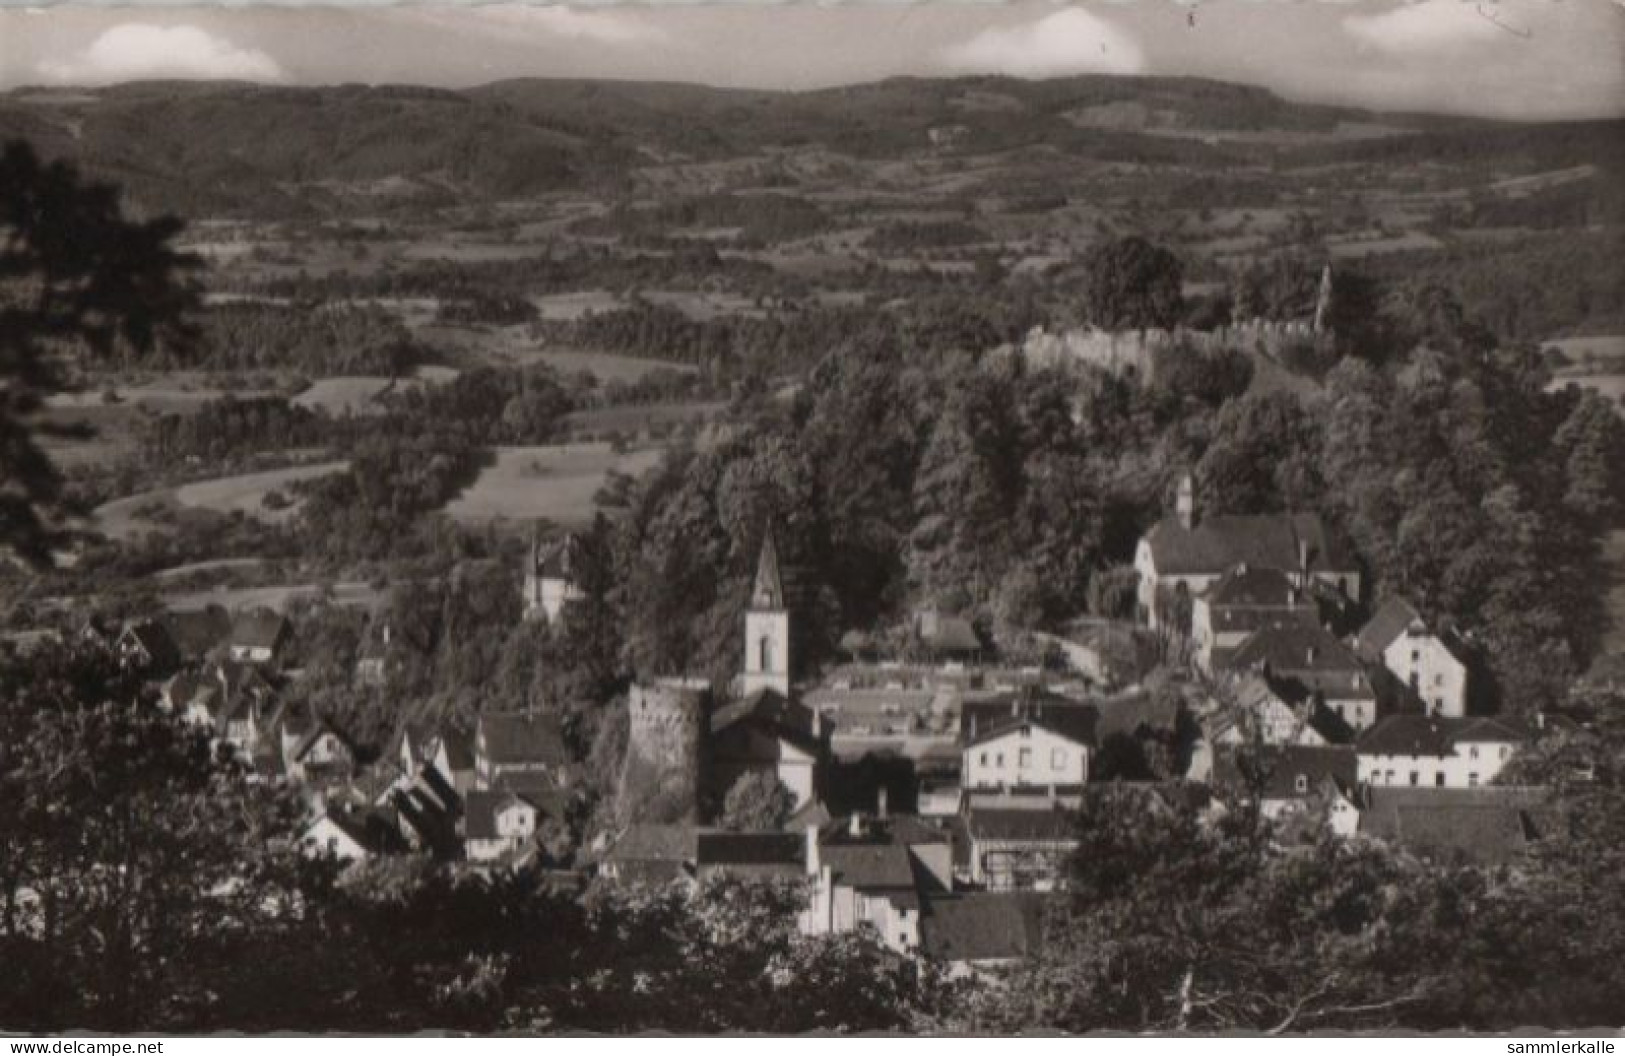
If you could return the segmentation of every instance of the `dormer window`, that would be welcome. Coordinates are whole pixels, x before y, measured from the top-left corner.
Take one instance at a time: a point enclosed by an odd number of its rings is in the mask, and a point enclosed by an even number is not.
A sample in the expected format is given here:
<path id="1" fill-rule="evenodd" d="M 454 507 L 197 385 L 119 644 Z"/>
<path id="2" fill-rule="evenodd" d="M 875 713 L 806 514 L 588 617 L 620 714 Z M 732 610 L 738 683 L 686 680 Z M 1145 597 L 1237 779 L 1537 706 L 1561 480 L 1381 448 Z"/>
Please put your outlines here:
<path id="1" fill-rule="evenodd" d="M 1300 774 L 1296 776 L 1295 783 L 1296 791 L 1300 794 L 1306 793 L 1308 789 L 1308 780 L 1306 775 Z"/>

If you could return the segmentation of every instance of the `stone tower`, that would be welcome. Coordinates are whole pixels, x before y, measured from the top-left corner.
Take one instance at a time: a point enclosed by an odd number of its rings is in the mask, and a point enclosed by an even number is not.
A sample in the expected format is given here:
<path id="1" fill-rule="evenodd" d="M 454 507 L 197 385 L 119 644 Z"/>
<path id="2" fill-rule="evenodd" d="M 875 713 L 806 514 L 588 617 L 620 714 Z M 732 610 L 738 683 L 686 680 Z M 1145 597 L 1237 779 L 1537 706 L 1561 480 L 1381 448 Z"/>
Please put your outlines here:
<path id="1" fill-rule="evenodd" d="M 742 690 L 747 696 L 761 688 L 770 688 L 788 697 L 790 682 L 790 625 L 782 578 L 773 532 L 770 525 L 764 534 L 755 578 L 745 618 L 745 659 Z"/>
<path id="2" fill-rule="evenodd" d="M 629 690 L 627 707 L 629 712 L 628 745 L 621 780 L 621 802 L 645 821 L 677 821 L 689 816 L 695 808 L 701 762 L 702 730 L 706 715 L 706 693 L 697 685 L 660 682 L 648 685 L 634 683 Z"/>

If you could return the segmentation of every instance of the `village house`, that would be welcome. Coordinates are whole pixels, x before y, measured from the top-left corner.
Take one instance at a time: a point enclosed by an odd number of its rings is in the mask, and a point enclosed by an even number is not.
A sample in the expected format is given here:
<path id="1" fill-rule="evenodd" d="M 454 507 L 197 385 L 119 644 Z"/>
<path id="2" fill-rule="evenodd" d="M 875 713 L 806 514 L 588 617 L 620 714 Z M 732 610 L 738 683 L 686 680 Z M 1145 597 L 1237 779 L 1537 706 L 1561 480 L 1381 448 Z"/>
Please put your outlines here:
<path id="1" fill-rule="evenodd" d="M 1317 627 L 1319 608 L 1310 595 L 1280 569 L 1250 567 L 1244 563 L 1236 565 L 1204 592 L 1194 598 L 1192 606 L 1192 637 L 1195 641 L 1197 665 L 1205 671 L 1228 667 L 1231 654 L 1252 634 L 1267 626 L 1297 624 Z"/>
<path id="2" fill-rule="evenodd" d="M 482 712 L 477 721 L 473 746 L 475 785 L 482 789 L 491 788 L 504 777 L 519 774 L 544 774 L 556 782 L 561 780 L 571 760 L 558 717 L 548 712 Z"/>
<path id="3" fill-rule="evenodd" d="M 538 540 L 533 541 L 523 589 L 523 614 L 526 619 L 544 618 L 550 623 L 558 620 L 566 604 L 585 597 L 577 584 L 582 543 L 577 535 L 571 533 L 546 547 Z"/>
<path id="4" fill-rule="evenodd" d="M 472 738 L 463 731 L 447 727 L 443 727 L 435 733 L 429 752 L 429 757 L 432 767 L 451 784 L 458 795 L 465 795 L 476 786 L 478 776 Z"/>
<path id="5" fill-rule="evenodd" d="M 793 796 L 792 811 L 799 811 L 813 801 L 817 794 L 819 769 L 825 752 L 819 716 L 797 701 L 791 700 L 771 688 L 761 687 L 745 698 L 716 709 L 710 716 L 707 750 L 707 780 L 712 796 L 718 803 L 741 777 L 748 773 L 765 772 L 774 774 Z"/>
<path id="6" fill-rule="evenodd" d="M 346 733 L 323 716 L 303 721 L 288 719 L 283 724 L 280 741 L 284 774 L 297 783 L 318 785 L 349 780 L 356 772 L 356 748 Z"/>
<path id="7" fill-rule="evenodd" d="M 535 840 L 542 814 L 540 806 L 529 796 L 513 791 L 476 790 L 469 793 L 464 802 L 463 824 L 466 855 L 471 862 L 489 862 L 504 858 L 517 858 L 524 854 Z"/>
<path id="8" fill-rule="evenodd" d="M 1078 844 L 1071 814 L 1062 810 L 990 809 L 970 807 L 964 815 L 964 840 L 956 861 L 956 872 L 970 885 L 996 891 L 1054 889 L 1064 870 L 1064 862 Z"/>
<path id="9" fill-rule="evenodd" d="M 269 747 L 277 710 L 275 706 L 276 688 L 259 669 L 227 661 L 210 663 L 201 671 L 183 671 L 164 684 L 160 692 L 160 703 L 167 710 L 192 726 L 210 730 L 216 742 L 229 745 L 241 758 L 251 759 Z"/>
<path id="10" fill-rule="evenodd" d="M 806 874 L 806 840 L 801 833 L 701 831 L 695 834 L 694 871 L 697 881 L 723 875 L 746 879 L 803 879 Z"/>
<path id="11" fill-rule="evenodd" d="M 1279 823 L 1299 821 L 1324 824 L 1338 836 L 1353 836 L 1358 829 L 1360 816 L 1357 755 L 1351 746 L 1316 747 L 1299 745 L 1284 745 L 1260 749 L 1254 759 L 1256 771 L 1244 773 L 1233 750 L 1219 753 L 1212 784 L 1232 789 L 1245 797 L 1256 797 L 1261 817 Z"/>
<path id="12" fill-rule="evenodd" d="M 1228 706 L 1208 716 L 1205 726 L 1205 738 L 1215 746 L 1234 746 L 1253 743 L 1271 746 L 1294 745 L 1312 747 L 1353 743 L 1353 731 L 1321 703 L 1300 693 L 1285 693 L 1280 684 L 1260 674 L 1245 674 L 1230 683 Z"/>
<path id="13" fill-rule="evenodd" d="M 432 765 L 424 764 L 408 779 L 400 779 L 390 785 L 377 805 L 391 808 L 397 817 L 401 834 L 412 851 L 429 853 L 442 860 L 451 860 L 460 856 L 463 848 L 459 840 L 459 828 L 463 815 L 464 801 Z"/>
<path id="14" fill-rule="evenodd" d="M 951 845 L 948 834 L 910 817 L 868 818 L 856 813 L 845 821 L 823 828 L 808 825 L 805 834 L 805 870 L 813 885 L 809 905 L 798 920 L 802 934 L 815 935 L 848 932 L 866 924 L 873 927 L 886 945 L 899 952 L 908 952 L 918 947 L 921 889 L 944 891 L 952 890 Z"/>
<path id="15" fill-rule="evenodd" d="M 973 663 L 985 654 L 986 648 L 974 626 L 968 619 L 932 608 L 919 611 L 914 615 L 913 632 L 920 649 L 926 656 L 937 662 Z"/>
<path id="16" fill-rule="evenodd" d="M 1225 667 L 1231 672 L 1260 674 L 1291 703 L 1321 704 L 1354 732 L 1370 728 L 1377 720 L 1377 695 L 1365 665 L 1351 648 L 1319 626 L 1296 624 L 1272 624 L 1252 632 L 1231 654 Z"/>
<path id="17" fill-rule="evenodd" d="M 1411 605 L 1402 598 L 1395 597 L 1387 600 L 1358 633 L 1356 645 L 1359 654 L 1369 663 L 1386 668 L 1414 699 L 1420 702 L 1428 713 L 1450 717 L 1463 717 L 1467 712 L 1469 670 L 1465 645 L 1452 631 L 1434 632 Z"/>
<path id="18" fill-rule="evenodd" d="M 963 739 L 961 781 L 965 790 L 1038 788 L 1052 790 L 1080 787 L 1088 781 L 1098 713 L 1094 707 L 1061 698 L 1034 694 L 1012 697 L 1007 704 L 1001 701 L 962 703 L 961 728 Z"/>
<path id="19" fill-rule="evenodd" d="M 382 810 L 351 810 L 335 805 L 322 808 L 307 825 L 299 837 L 299 844 L 310 856 L 331 855 L 340 861 L 353 864 L 372 860 L 384 856 L 403 853 L 408 849 L 399 832 L 397 824 Z"/>
<path id="20" fill-rule="evenodd" d="M 1301 590 L 1318 581 L 1344 597 L 1359 599 L 1362 575 L 1351 551 L 1328 530 L 1317 514 L 1221 515 L 1198 517 L 1192 478 L 1187 474 L 1179 482 L 1175 514 L 1158 522 L 1140 539 L 1133 564 L 1139 576 L 1137 606 L 1141 619 L 1154 628 L 1161 627 L 1183 599 L 1192 602 L 1238 565 L 1282 571 Z"/>
<path id="21" fill-rule="evenodd" d="M 270 664 L 278 661 L 291 636 L 291 626 L 284 616 L 266 609 L 238 613 L 233 619 L 227 641 L 228 655 L 234 662 L 253 664 Z"/>
<path id="22" fill-rule="evenodd" d="M 1471 788 L 1489 784 L 1530 738 L 1530 732 L 1513 722 L 1492 717 L 1470 718 L 1401 714 L 1388 717 L 1360 737 L 1357 743 L 1360 782 L 1373 787 Z"/>
<path id="23" fill-rule="evenodd" d="M 142 672 L 153 678 L 164 678 L 176 671 L 182 665 L 179 649 L 163 622 L 157 619 L 142 619 L 125 624 L 113 644 L 121 664 Z"/>

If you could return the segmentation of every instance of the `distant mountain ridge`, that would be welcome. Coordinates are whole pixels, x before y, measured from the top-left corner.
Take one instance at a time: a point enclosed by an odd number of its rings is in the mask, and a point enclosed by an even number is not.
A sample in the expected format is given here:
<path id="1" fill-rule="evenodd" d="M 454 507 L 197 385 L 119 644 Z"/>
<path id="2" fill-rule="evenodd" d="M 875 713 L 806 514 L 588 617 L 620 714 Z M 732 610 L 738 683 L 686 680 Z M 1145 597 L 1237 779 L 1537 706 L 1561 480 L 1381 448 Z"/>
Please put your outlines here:
<path id="1" fill-rule="evenodd" d="M 0 138 L 27 137 L 47 156 L 73 158 L 94 175 L 120 183 L 138 207 L 201 216 L 319 216 L 342 212 L 361 200 L 496 200 L 585 187 L 601 190 L 625 182 L 627 168 L 658 158 L 719 159 L 813 146 L 858 157 L 903 157 L 954 144 L 974 153 L 1042 146 L 1080 156 L 1221 167 L 1254 162 L 1261 149 L 1317 152 L 1328 161 L 1391 157 L 1398 161 L 1529 151 L 1544 165 L 1618 162 L 1625 121 L 1519 125 L 1467 118 L 1389 114 L 1290 102 L 1262 88 L 1186 78 L 1090 77 L 1040 81 L 990 77 L 942 79 L 897 78 L 869 84 L 798 92 L 732 89 L 654 82 L 523 79 L 458 90 L 408 86 L 279 87 L 230 82 L 142 82 L 101 89 L 18 89 L 0 95 Z M 1301 140 L 1270 144 L 1227 142 L 1246 133 L 1297 134 Z M 1331 134 L 1340 127 L 1376 128 L 1376 134 L 1343 139 Z"/>

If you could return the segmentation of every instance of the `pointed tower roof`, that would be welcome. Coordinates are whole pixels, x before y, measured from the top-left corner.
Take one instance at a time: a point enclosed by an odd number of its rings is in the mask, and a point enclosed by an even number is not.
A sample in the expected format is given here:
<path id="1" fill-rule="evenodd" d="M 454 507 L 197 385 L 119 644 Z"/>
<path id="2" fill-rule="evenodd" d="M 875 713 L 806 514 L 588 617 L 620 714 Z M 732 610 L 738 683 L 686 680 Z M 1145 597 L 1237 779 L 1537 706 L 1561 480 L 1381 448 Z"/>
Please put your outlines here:
<path id="1" fill-rule="evenodd" d="M 774 533 L 770 522 L 765 529 L 751 597 L 751 608 L 758 610 L 777 610 L 785 607 L 783 586 Z"/>

